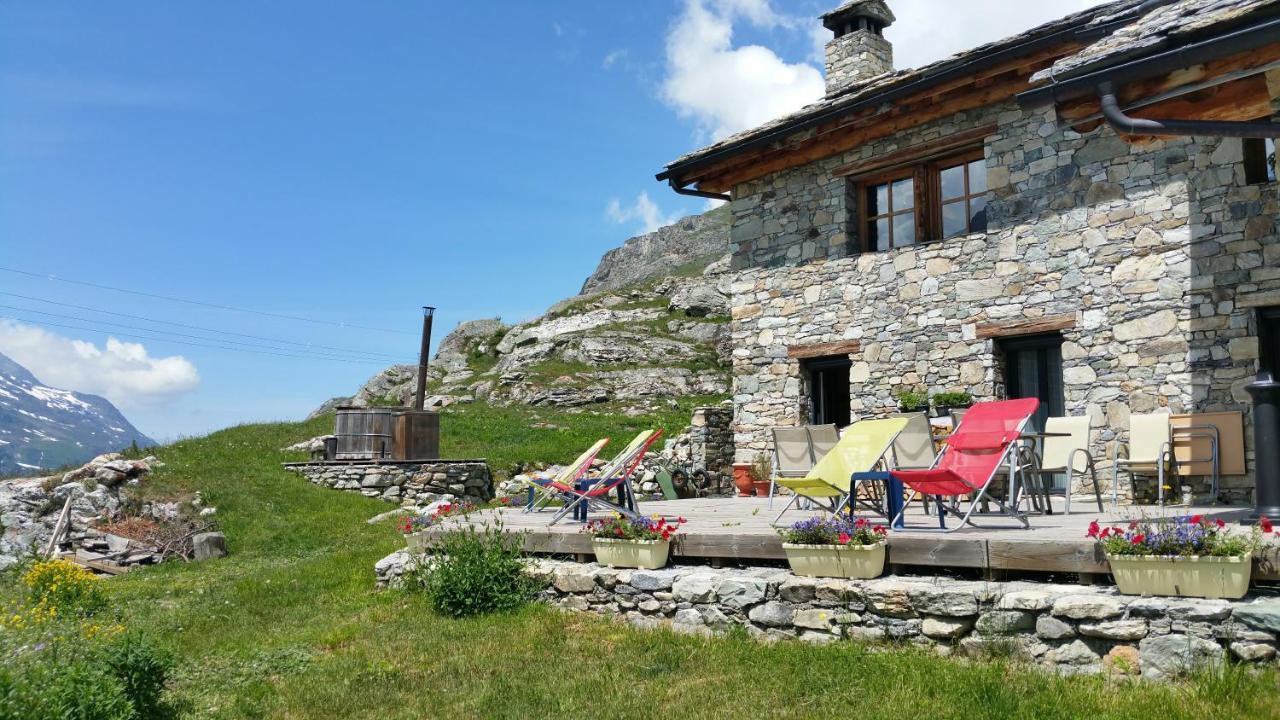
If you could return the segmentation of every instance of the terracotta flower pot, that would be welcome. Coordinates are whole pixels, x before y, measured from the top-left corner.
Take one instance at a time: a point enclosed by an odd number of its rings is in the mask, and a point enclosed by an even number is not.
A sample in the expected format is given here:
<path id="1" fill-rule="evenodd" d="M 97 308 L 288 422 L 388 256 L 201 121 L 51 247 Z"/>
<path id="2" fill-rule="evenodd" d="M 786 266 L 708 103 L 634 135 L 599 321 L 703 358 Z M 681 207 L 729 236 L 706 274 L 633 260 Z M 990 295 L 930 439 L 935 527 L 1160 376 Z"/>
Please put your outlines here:
<path id="1" fill-rule="evenodd" d="M 754 494 L 754 481 L 751 471 L 753 466 L 749 463 L 739 463 L 733 465 L 733 480 L 740 496 L 746 497 Z"/>
<path id="2" fill-rule="evenodd" d="M 753 486 L 756 497 L 768 497 L 769 495 L 771 482 L 767 481 L 754 481 Z"/>

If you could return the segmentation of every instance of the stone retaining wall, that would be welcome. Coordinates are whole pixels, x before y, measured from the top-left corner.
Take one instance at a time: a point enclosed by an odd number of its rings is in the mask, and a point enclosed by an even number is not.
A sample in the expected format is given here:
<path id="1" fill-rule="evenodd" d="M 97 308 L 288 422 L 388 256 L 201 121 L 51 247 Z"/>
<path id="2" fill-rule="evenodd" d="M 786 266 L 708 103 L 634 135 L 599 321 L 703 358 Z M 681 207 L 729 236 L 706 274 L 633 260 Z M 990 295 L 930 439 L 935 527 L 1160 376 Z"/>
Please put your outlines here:
<path id="1" fill-rule="evenodd" d="M 895 642 L 933 648 L 943 654 L 1016 653 L 1029 662 L 1061 672 L 1136 674 L 1156 680 L 1178 675 L 1198 665 L 1218 663 L 1229 657 L 1245 662 L 1274 664 L 1280 623 L 1280 599 L 1250 597 L 1240 601 L 1129 597 L 1111 588 L 1024 582 L 961 581 L 950 578 L 889 577 L 868 581 L 802 578 L 780 568 L 712 569 L 705 567 L 669 568 L 655 571 L 617 570 L 594 564 L 539 559 L 530 561 L 529 573 L 547 586 L 541 597 L 562 608 L 620 618 L 642 628 L 667 627 L 680 632 L 718 635 L 738 625 L 763 641 L 794 638 L 819 643 L 847 640 Z M 376 567 L 379 586 L 397 587 L 414 559 L 403 550 L 381 560 Z"/>
<path id="2" fill-rule="evenodd" d="M 484 503 L 494 497 L 493 482 L 487 463 L 482 460 L 436 460 L 432 461 L 370 464 L 353 464 L 328 462 L 306 463 L 287 463 L 284 468 L 301 474 L 313 483 L 334 489 L 358 492 L 368 497 L 379 497 L 390 502 L 423 505 L 439 500 L 444 494 Z"/>

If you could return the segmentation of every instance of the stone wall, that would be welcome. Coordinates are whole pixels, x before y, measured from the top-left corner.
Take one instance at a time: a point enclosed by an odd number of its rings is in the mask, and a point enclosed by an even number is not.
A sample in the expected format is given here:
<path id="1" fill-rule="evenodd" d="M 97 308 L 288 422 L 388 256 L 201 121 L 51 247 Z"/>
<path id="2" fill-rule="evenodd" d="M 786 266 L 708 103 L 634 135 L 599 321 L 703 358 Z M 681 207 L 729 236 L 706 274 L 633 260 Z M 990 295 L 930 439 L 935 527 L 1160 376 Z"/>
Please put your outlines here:
<path id="1" fill-rule="evenodd" d="M 1230 656 L 1246 662 L 1274 663 L 1280 622 L 1280 600 L 1249 598 L 1239 601 L 1123 597 L 1112 588 L 1024 582 L 988 582 L 890 577 L 867 581 L 803 578 L 777 568 L 724 569 L 670 568 L 655 571 L 617 570 L 594 564 L 539 559 L 531 561 L 529 573 L 546 585 L 542 598 L 561 607 L 619 618 L 641 627 L 666 627 L 682 632 L 717 635 L 737 626 L 764 640 L 796 638 L 820 644 L 844 640 L 897 642 L 933 648 L 942 653 L 1012 652 L 1030 662 L 1062 672 L 1140 674 L 1149 679 L 1166 679 L 1201 663 L 1217 663 Z M 416 559 L 402 550 L 380 561 L 375 568 L 380 586 L 398 586 Z"/>
<path id="2" fill-rule="evenodd" d="M 789 346 L 851 341 L 860 345 L 851 356 L 852 406 L 856 418 L 895 412 L 894 392 L 967 390 L 980 400 L 1001 397 L 1003 368 L 997 340 L 978 337 L 978 325 L 1067 316 L 1072 326 L 1061 331 L 1066 413 L 1093 417 L 1092 451 L 1108 486 L 1111 452 L 1127 435 L 1129 413 L 1239 410 L 1245 413 L 1247 446 L 1252 444 L 1245 387 L 1256 371 L 1257 329 L 1252 308 L 1280 303 L 1280 201 L 1276 184 L 1247 185 L 1238 139 L 1182 138 L 1129 145 L 1104 126 L 1085 135 L 1058 126 L 1053 108 L 1023 109 L 1012 102 L 958 114 L 851 151 L 739 185 L 733 192 L 732 264 L 741 271 L 731 289 L 736 451 L 740 462 L 769 447 L 771 426 L 796 424 L 808 418 L 808 394 L 800 362 L 787 356 Z M 859 255 L 854 184 L 831 174 L 837 167 L 989 124 L 997 128 L 986 141 L 988 231 L 912 247 Z M 1247 447 L 1249 476 L 1223 478 L 1223 497 L 1246 502 L 1252 494 L 1252 449 Z M 1197 480 L 1186 492 L 1202 493 L 1206 486 Z"/>
<path id="3" fill-rule="evenodd" d="M 825 47 L 825 85 L 828 95 L 835 94 L 847 88 L 893 70 L 893 58 L 892 45 L 882 36 L 866 30 L 859 30 L 830 40 Z"/>
<path id="4" fill-rule="evenodd" d="M 487 463 L 482 460 L 435 460 L 437 461 L 387 462 L 376 464 L 355 464 L 339 462 L 285 463 L 284 468 L 301 474 L 311 482 L 325 487 L 359 493 L 367 497 L 377 497 L 395 503 L 426 505 L 447 495 L 479 502 L 486 502 L 494 497 L 493 481 Z"/>
<path id="5" fill-rule="evenodd" d="M 714 486 L 706 488 L 708 496 L 730 496 L 736 493 L 731 478 L 734 458 L 733 431 L 733 409 L 727 405 L 698 407 L 693 410 L 690 425 L 665 448 L 662 454 L 669 457 L 677 462 L 706 470 Z"/>

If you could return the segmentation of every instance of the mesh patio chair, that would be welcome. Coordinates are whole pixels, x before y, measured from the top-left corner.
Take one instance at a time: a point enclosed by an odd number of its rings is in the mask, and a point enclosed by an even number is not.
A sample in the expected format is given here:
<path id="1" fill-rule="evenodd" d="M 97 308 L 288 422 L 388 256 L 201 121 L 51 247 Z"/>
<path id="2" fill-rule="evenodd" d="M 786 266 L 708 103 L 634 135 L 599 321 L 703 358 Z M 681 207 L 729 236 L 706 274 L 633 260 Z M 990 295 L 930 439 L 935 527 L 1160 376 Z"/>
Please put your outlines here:
<path id="1" fill-rule="evenodd" d="M 1051 476 L 1066 475 L 1065 502 L 1065 512 L 1070 515 L 1072 490 L 1074 475 L 1078 474 L 1091 479 L 1099 512 L 1104 511 L 1094 461 L 1089 451 L 1089 438 L 1091 427 L 1091 419 L 1088 415 L 1071 417 L 1050 417 L 1046 421 L 1043 450 L 1038 467 L 1025 470 L 1037 475 L 1046 482 Z M 1053 437 L 1061 433 L 1066 437 Z"/>
<path id="2" fill-rule="evenodd" d="M 1030 528 L 1025 515 L 1017 510 L 1014 489 L 1015 471 L 1010 482 L 1010 496 L 1006 501 L 990 496 L 987 491 L 997 470 L 1017 454 L 1018 441 L 1024 428 L 1040 404 L 1036 398 L 978 403 L 969 408 L 963 422 L 947 440 L 947 444 L 934 468 L 922 470 L 894 470 L 889 474 L 916 494 L 938 497 L 939 524 L 950 514 L 960 518 L 960 524 L 954 528 L 939 527 L 940 531 L 949 532 L 970 524 L 979 506 L 987 502 L 993 503 L 1000 509 L 995 513 L 1015 520 L 1024 528 Z M 896 526 L 902 521 L 909 500 L 891 523 Z M 968 511 L 961 509 L 961 499 L 971 495 Z M 943 497 L 951 499 L 946 503 L 942 502 Z"/>
<path id="3" fill-rule="evenodd" d="M 933 439 L 932 431 L 927 414 L 922 412 L 896 414 L 890 417 L 907 419 L 907 425 L 895 440 L 893 447 L 894 465 L 895 469 L 927 469 L 934 465 L 937 455 Z"/>
<path id="4" fill-rule="evenodd" d="M 1156 478 L 1158 504 L 1163 506 L 1165 481 L 1172 461 L 1172 448 L 1170 415 L 1165 413 L 1135 414 L 1130 416 L 1130 429 L 1128 443 L 1117 443 L 1113 463 L 1112 508 L 1118 507 L 1118 492 L 1119 472 L 1124 471 L 1129 473 L 1132 481 L 1141 476 Z M 1127 448 L 1127 458 L 1119 457 L 1122 448 Z"/>
<path id="5" fill-rule="evenodd" d="M 585 510 L 582 514 L 589 513 L 592 508 L 616 512 L 634 520 L 642 519 L 628 482 L 650 448 L 662 435 L 662 430 L 640 432 L 631 443 L 602 469 L 599 477 L 583 490 L 571 485 L 555 487 L 567 498 L 565 506 L 551 519 L 550 524 L 554 524 L 580 507 Z M 619 502 L 615 503 L 608 500 L 608 493 L 618 490 Z"/>
<path id="6" fill-rule="evenodd" d="M 834 424 L 822 426 L 804 426 L 773 429 L 774 447 L 773 476 L 770 481 L 770 508 L 776 492 L 777 480 L 785 478 L 804 478 L 820 458 L 824 456 L 836 442 L 827 438 L 837 436 Z M 823 446 L 819 451 L 818 445 Z"/>
<path id="7" fill-rule="evenodd" d="M 789 509 L 801 499 L 812 501 L 829 514 L 838 515 L 856 499 L 852 478 L 854 473 L 870 472 L 882 463 L 892 448 L 894 441 L 909 422 L 903 418 L 858 421 L 846 429 L 835 447 L 817 462 L 804 478 L 779 479 L 778 484 L 792 491 L 793 497 L 771 523 L 775 525 Z"/>

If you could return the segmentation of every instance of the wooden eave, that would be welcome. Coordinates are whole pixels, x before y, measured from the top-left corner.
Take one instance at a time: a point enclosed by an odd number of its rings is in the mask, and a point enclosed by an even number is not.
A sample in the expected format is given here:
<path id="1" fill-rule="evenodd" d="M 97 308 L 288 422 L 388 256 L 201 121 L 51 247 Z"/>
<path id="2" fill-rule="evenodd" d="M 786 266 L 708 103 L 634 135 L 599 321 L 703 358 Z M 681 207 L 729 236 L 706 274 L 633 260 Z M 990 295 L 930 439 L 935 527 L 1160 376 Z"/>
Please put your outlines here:
<path id="1" fill-rule="evenodd" d="M 918 92 L 890 103 L 874 104 L 811 129 L 801 130 L 770 146 L 741 151 L 718 162 L 692 169 L 678 178 L 683 186 L 695 184 L 700 191 L 729 193 L 737 184 L 845 152 L 870 142 L 964 111 L 988 106 L 1011 98 L 1025 89 L 1032 74 L 1052 64 L 1055 59 L 1079 50 L 1083 45 L 1078 42 L 1067 42 L 1006 62 L 992 65 L 965 76 L 927 87 Z"/>

